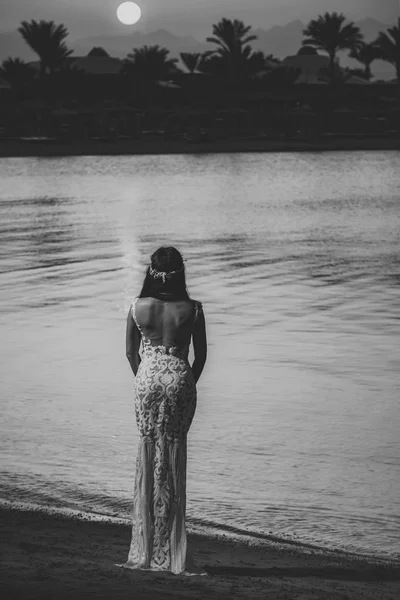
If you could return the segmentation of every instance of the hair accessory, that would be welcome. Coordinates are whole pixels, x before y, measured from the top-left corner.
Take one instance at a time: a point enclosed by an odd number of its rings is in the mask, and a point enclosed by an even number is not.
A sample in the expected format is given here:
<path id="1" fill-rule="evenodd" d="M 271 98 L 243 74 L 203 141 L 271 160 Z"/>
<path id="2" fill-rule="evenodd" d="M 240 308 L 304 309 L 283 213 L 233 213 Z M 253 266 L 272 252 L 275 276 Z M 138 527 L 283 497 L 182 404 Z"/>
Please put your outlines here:
<path id="1" fill-rule="evenodd" d="M 150 266 L 149 272 L 152 277 L 156 279 L 162 279 L 164 284 L 167 278 L 171 278 L 174 274 L 182 270 L 183 269 L 179 269 L 174 271 L 166 272 L 162 272 L 157 270 Z"/>

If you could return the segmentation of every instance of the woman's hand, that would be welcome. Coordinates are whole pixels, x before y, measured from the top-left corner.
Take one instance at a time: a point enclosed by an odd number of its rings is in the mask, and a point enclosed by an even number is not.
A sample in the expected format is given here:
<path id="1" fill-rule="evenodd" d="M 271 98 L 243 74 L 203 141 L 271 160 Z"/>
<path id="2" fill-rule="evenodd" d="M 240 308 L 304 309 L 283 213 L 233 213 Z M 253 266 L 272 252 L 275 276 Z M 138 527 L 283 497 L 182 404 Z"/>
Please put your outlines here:
<path id="1" fill-rule="evenodd" d="M 139 354 L 139 350 L 141 341 L 141 334 L 133 318 L 132 313 L 132 309 L 130 309 L 128 315 L 127 319 L 126 332 L 126 355 L 129 362 L 132 370 L 135 376 L 137 375 L 138 368 L 141 361 L 141 358 Z"/>
<path id="2" fill-rule="evenodd" d="M 193 332 L 194 361 L 192 366 L 195 382 L 197 383 L 203 370 L 207 356 L 207 344 L 205 320 L 204 314 L 201 303 L 197 303 L 197 314 L 194 325 Z"/>

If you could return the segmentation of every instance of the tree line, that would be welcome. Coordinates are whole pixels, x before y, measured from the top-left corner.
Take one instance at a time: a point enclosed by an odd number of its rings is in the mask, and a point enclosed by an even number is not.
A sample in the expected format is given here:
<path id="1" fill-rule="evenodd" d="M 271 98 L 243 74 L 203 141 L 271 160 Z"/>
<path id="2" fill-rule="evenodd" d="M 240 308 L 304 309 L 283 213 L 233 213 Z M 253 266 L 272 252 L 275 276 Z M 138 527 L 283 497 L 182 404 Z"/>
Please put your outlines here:
<path id="1" fill-rule="evenodd" d="M 278 83 L 294 83 L 300 72 L 284 65 L 275 57 L 253 49 L 251 45 L 257 38 L 251 27 L 238 20 L 224 18 L 212 26 L 212 35 L 206 39 L 213 47 L 202 53 L 179 53 L 183 68 L 179 67 L 179 59 L 171 57 L 167 48 L 156 45 L 133 48 L 122 62 L 121 76 L 142 87 L 151 86 L 158 82 L 182 81 L 182 77 L 208 76 L 227 85 L 242 87 L 256 80 L 271 79 Z M 347 20 L 343 13 L 328 12 L 310 21 L 303 31 L 302 53 L 322 51 L 329 57 L 329 66 L 326 73 L 327 81 L 333 84 L 345 80 L 346 76 L 355 73 L 370 81 L 372 75 L 371 66 L 377 58 L 386 61 L 395 67 L 398 85 L 400 85 L 400 17 L 397 24 L 380 33 L 374 41 L 367 43 L 360 29 L 352 22 Z M 35 81 L 41 85 L 55 77 L 69 77 L 79 75 L 73 63 L 73 50 L 68 47 L 66 40 L 69 34 L 67 28 L 62 24 L 57 25 L 52 21 L 22 21 L 18 30 L 25 41 L 38 57 L 39 63 L 38 71 L 25 61 L 10 57 L 3 61 L 0 68 L 0 76 L 7 81 L 18 91 Z M 349 50 L 349 56 L 357 60 L 363 68 L 344 71 L 338 67 L 338 52 Z M 98 56 L 108 54 L 101 48 L 96 48 L 89 54 Z"/>

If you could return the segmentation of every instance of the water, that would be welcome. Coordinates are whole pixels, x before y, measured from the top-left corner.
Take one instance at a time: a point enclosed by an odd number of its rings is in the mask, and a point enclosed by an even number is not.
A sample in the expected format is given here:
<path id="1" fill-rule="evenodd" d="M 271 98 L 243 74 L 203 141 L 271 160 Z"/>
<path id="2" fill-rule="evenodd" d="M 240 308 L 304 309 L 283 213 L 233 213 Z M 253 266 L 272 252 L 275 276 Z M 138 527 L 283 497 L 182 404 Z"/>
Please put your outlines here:
<path id="1" fill-rule="evenodd" d="M 1 499 L 127 518 L 130 513 L 137 439 L 132 396 L 133 377 L 125 356 L 125 321 L 131 298 L 138 293 L 149 255 L 160 244 L 176 244 L 185 256 L 190 294 L 203 302 L 208 327 L 209 359 L 198 387 L 198 409 L 189 436 L 188 487 L 188 518 L 191 526 L 248 531 L 382 556 L 400 555 L 400 412 L 399 295 L 400 273 L 400 185 L 399 154 L 395 152 L 261 154 L 184 156 L 29 158 L 0 160 L 0 373 L 2 454 L 0 488 Z"/>

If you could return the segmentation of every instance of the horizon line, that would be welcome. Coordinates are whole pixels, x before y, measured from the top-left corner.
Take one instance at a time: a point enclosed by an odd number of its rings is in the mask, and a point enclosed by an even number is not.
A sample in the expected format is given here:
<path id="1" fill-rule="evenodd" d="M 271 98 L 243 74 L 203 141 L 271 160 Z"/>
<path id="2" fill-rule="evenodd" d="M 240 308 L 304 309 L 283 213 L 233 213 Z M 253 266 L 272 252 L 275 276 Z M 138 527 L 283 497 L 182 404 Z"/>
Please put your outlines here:
<path id="1" fill-rule="evenodd" d="M 105 32 L 93 34 L 88 34 L 87 37 L 89 38 L 101 36 L 120 36 L 122 37 L 135 34 L 148 35 L 159 32 L 166 32 L 177 38 L 190 37 L 195 40 L 201 42 L 198 38 L 191 34 L 186 34 L 182 35 L 176 34 L 165 28 L 161 27 L 150 31 L 137 30 L 119 34 L 117 32 L 113 33 Z M 255 30 L 259 30 L 267 32 L 274 28 L 284 28 L 293 23 L 301 22 L 304 26 L 305 24 L 302 19 L 294 19 L 283 25 L 276 24 L 272 25 L 266 29 L 260 26 L 256 27 L 253 25 L 249 25 Z M 370 16 L 367 16 L 356 20 L 346 19 L 355 23 L 370 20 L 388 27 L 391 25 Z M 15 29 L 3 30 L 0 31 L 0 35 L 12 33 L 19 33 L 17 28 L 21 25 L 19 23 Z M 47 20 L 44 18 L 38 18 L 34 19 L 32 18 L 29 20 Z M 84 37 L 80 36 L 76 39 L 85 39 Z M 68 28 L 69 27 L 62 22 L 63 25 Z M 70 31 L 67 36 L 71 36 Z M 215 23 L 211 23 L 212 26 Z M 53 21 L 57 24 L 54 20 Z"/>

